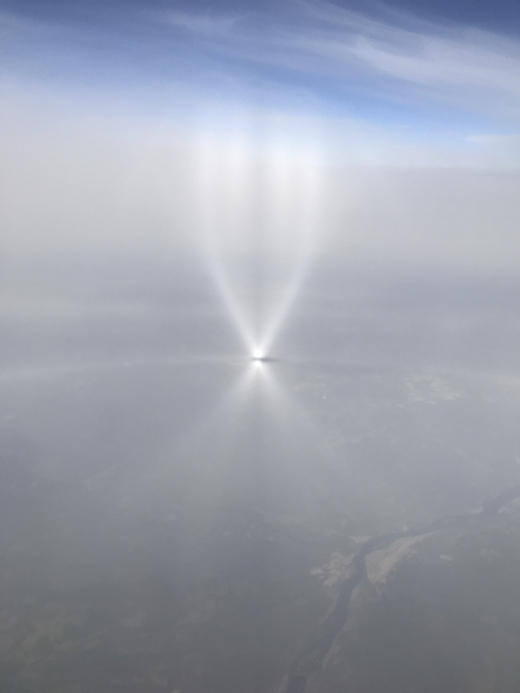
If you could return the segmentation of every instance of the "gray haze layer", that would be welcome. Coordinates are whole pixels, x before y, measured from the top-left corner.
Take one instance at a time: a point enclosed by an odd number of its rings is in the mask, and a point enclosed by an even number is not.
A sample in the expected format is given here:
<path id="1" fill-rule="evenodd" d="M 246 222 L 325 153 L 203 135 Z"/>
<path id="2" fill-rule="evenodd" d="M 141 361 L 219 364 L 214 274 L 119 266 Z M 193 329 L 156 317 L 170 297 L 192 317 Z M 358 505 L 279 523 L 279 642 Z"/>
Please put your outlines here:
<path id="1" fill-rule="evenodd" d="M 4 298 L 0 411 L 2 444 L 1 531 L 3 689 L 15 692 L 176 691 L 195 693 L 274 690 L 332 606 L 350 555 L 363 538 L 426 524 L 445 515 L 470 512 L 520 479 L 520 387 L 518 355 L 520 284 L 506 273 L 457 271 L 377 273 L 356 269 L 346 260 L 322 254 L 308 272 L 273 350 L 274 362 L 252 363 L 204 266 L 194 255 L 161 260 L 121 256 L 73 258 L 42 266 L 29 258 L 20 261 Z M 410 624 L 390 609 L 378 616 L 371 596 L 362 637 L 368 638 L 367 667 L 395 658 L 386 675 L 398 680 L 401 649 L 389 655 L 375 630 L 393 629 L 396 637 L 409 638 Z M 469 658 L 439 683 L 447 691 L 479 691 Z M 363 674 L 351 669 L 348 690 L 381 690 Z M 335 674 L 327 669 L 312 691 L 334 691 Z M 515 675 L 510 673 L 501 691 L 514 691 Z M 476 603 L 494 586 L 480 582 Z M 407 582 L 420 579 L 413 565 Z M 463 589 L 464 567 L 456 583 Z"/>

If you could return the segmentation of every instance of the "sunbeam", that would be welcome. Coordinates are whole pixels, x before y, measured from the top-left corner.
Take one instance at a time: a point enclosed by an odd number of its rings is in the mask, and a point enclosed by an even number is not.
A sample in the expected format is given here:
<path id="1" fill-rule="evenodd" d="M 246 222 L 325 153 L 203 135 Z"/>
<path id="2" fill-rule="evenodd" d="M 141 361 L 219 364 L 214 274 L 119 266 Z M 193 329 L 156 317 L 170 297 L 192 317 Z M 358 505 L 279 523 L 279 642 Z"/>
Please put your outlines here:
<path id="1" fill-rule="evenodd" d="M 315 693 L 319 691 L 520 693 L 520 349 L 520 0 L 380 0 L 250 0 L 0 0 L 0 691 L 54 693 Z"/>
<path id="2" fill-rule="evenodd" d="M 231 320 L 242 340 L 247 353 L 253 354 L 256 353 L 256 349 L 254 336 L 246 318 L 246 314 L 242 309 L 230 284 L 229 278 L 224 269 L 221 259 L 215 246 L 208 244 L 205 255 L 207 266 L 213 278 L 215 284 L 226 309 Z"/>
<path id="3" fill-rule="evenodd" d="M 283 266 L 287 276 L 280 278 L 281 289 L 269 309 L 260 344 L 260 351 L 268 355 L 299 293 L 311 260 L 315 246 L 320 196 L 320 182 L 316 165 L 307 160 L 291 158 L 289 154 L 282 155 L 278 153 L 271 162 L 270 169 L 273 173 L 270 192 L 272 216 L 269 221 L 272 229 L 271 235 L 280 238 L 285 246 L 282 250 Z"/>
<path id="4" fill-rule="evenodd" d="M 250 397 L 251 389 L 258 377 L 258 370 L 255 364 L 249 364 L 236 381 L 223 393 L 221 397 L 207 413 L 204 417 L 195 423 L 182 439 L 176 443 L 176 454 L 183 456 L 189 455 L 196 448 L 200 446 L 217 431 L 221 434 L 237 427 L 237 421 L 242 415 L 244 408 L 244 404 Z"/>
<path id="5" fill-rule="evenodd" d="M 230 274 L 225 268 L 223 257 L 226 244 L 229 243 L 229 234 L 235 230 L 236 224 L 245 223 L 242 207 L 247 196 L 245 168 L 247 163 L 244 147 L 236 145 L 224 151 L 214 142 L 206 138 L 199 146 L 199 167 L 198 176 L 200 239 L 204 259 L 229 316 L 250 355 L 255 349 L 255 340 L 251 321 L 246 318 L 246 313 L 238 298 L 236 288 L 232 288 Z"/>
<path id="6" fill-rule="evenodd" d="M 202 250 L 206 265 L 229 316 L 250 356 L 257 360 L 268 357 L 277 338 L 300 291 L 314 251 L 320 204 L 320 183 L 319 168 L 310 156 L 277 147 L 261 147 L 242 141 L 237 144 L 219 143 L 207 138 L 200 143 L 198 184 L 199 190 L 199 214 Z"/>

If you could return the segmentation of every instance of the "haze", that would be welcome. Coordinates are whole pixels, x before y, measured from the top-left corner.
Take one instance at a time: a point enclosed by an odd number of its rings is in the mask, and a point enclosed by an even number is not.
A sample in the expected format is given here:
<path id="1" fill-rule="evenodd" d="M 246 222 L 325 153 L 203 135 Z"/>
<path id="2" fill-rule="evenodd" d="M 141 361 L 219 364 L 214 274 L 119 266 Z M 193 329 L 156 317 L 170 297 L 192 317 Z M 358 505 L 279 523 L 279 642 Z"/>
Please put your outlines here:
<path id="1" fill-rule="evenodd" d="M 418 3 L 248 2 L 62 2 L 0 2 L 1 65 L 0 200 L 1 249 L 0 474 L 0 688 L 11 693 L 161 692 L 174 693 L 365 693 L 421 691 L 516 693 L 520 684 L 518 595 L 520 522 L 514 489 L 520 484 L 520 233 L 520 28 L 517 5 Z M 330 629 L 350 581 L 343 621 Z M 501 588 L 489 566 L 501 565 Z"/>

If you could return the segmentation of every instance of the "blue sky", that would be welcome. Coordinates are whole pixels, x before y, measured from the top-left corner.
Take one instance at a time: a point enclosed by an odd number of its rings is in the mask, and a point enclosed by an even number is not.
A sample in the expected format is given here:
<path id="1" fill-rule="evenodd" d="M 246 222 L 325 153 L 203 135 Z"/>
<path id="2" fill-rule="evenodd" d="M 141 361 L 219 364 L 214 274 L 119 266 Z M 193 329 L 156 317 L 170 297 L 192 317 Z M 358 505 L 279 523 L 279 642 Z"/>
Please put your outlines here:
<path id="1" fill-rule="evenodd" d="M 516 5 L 502 3 L 430 4 L 334 3 L 323 0 L 289 0 L 263 3 L 99 2 L 4 2 L 0 3 L 0 183 L 4 191 L 0 213 L 5 243 L 16 253 L 32 252 L 36 258 L 69 248 L 71 253 L 151 252 L 159 256 L 179 248 L 200 248 L 202 228 L 212 226 L 224 249 L 246 254 L 258 229 L 256 211 L 264 202 L 274 217 L 269 243 L 284 257 L 293 251 L 294 237 L 278 228 L 297 228 L 303 200 L 315 206 L 310 212 L 320 242 L 334 244 L 353 261 L 384 265 L 390 262 L 487 266 L 518 265 L 518 175 L 520 167 L 520 24 Z M 429 177 L 431 170 L 457 170 L 457 176 Z"/>
<path id="2" fill-rule="evenodd" d="M 221 0 L 217 2 L 209 2 L 202 0 L 177 1 L 165 0 L 79 0 L 73 2 L 69 0 L 4 0 L 1 4 L 3 9 L 28 16 L 64 19 L 80 19 L 109 10 L 115 13 L 122 13 L 133 9 L 150 8 L 158 10 L 167 10 L 173 7 L 189 10 L 204 11 L 208 10 L 234 13 L 259 10 L 268 11 L 280 6 L 280 2 L 264 0 Z M 416 14 L 425 18 L 455 22 L 514 33 L 519 31 L 520 19 L 520 7 L 515 0 L 451 0 L 392 0 L 387 3 L 337 0 L 336 6 L 362 11 L 375 15 L 384 13 L 387 8 Z"/>
<path id="3" fill-rule="evenodd" d="M 171 108 L 172 93 L 178 93 L 178 116 L 191 99 L 278 109 L 306 115 L 356 119 L 401 128 L 429 138 L 472 137 L 516 137 L 520 123 L 520 11 L 518 3 L 460 2 L 329 3 L 302 0 L 286 2 L 141 2 L 4 2 L 0 4 L 3 79 L 11 83 L 29 83 L 71 90 L 84 88 L 113 89 L 114 93 L 133 94 L 150 108 Z"/>

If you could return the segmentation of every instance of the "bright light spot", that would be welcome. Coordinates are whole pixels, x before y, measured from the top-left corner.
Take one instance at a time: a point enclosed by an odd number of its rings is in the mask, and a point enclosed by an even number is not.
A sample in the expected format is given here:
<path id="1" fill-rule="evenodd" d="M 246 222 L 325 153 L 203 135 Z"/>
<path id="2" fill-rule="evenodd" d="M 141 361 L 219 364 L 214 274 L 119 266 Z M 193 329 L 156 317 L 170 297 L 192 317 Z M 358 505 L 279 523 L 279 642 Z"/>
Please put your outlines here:
<path id="1" fill-rule="evenodd" d="M 200 242 L 208 267 L 227 312 L 253 362 L 258 364 L 267 361 L 299 295 L 314 252 L 321 205 L 321 176 L 319 168 L 313 158 L 292 146 L 290 138 L 284 143 L 276 136 L 276 145 L 260 142 L 243 134 L 231 142 L 208 133 L 201 137 L 198 174 Z M 275 126 L 271 137 L 277 135 Z"/>

